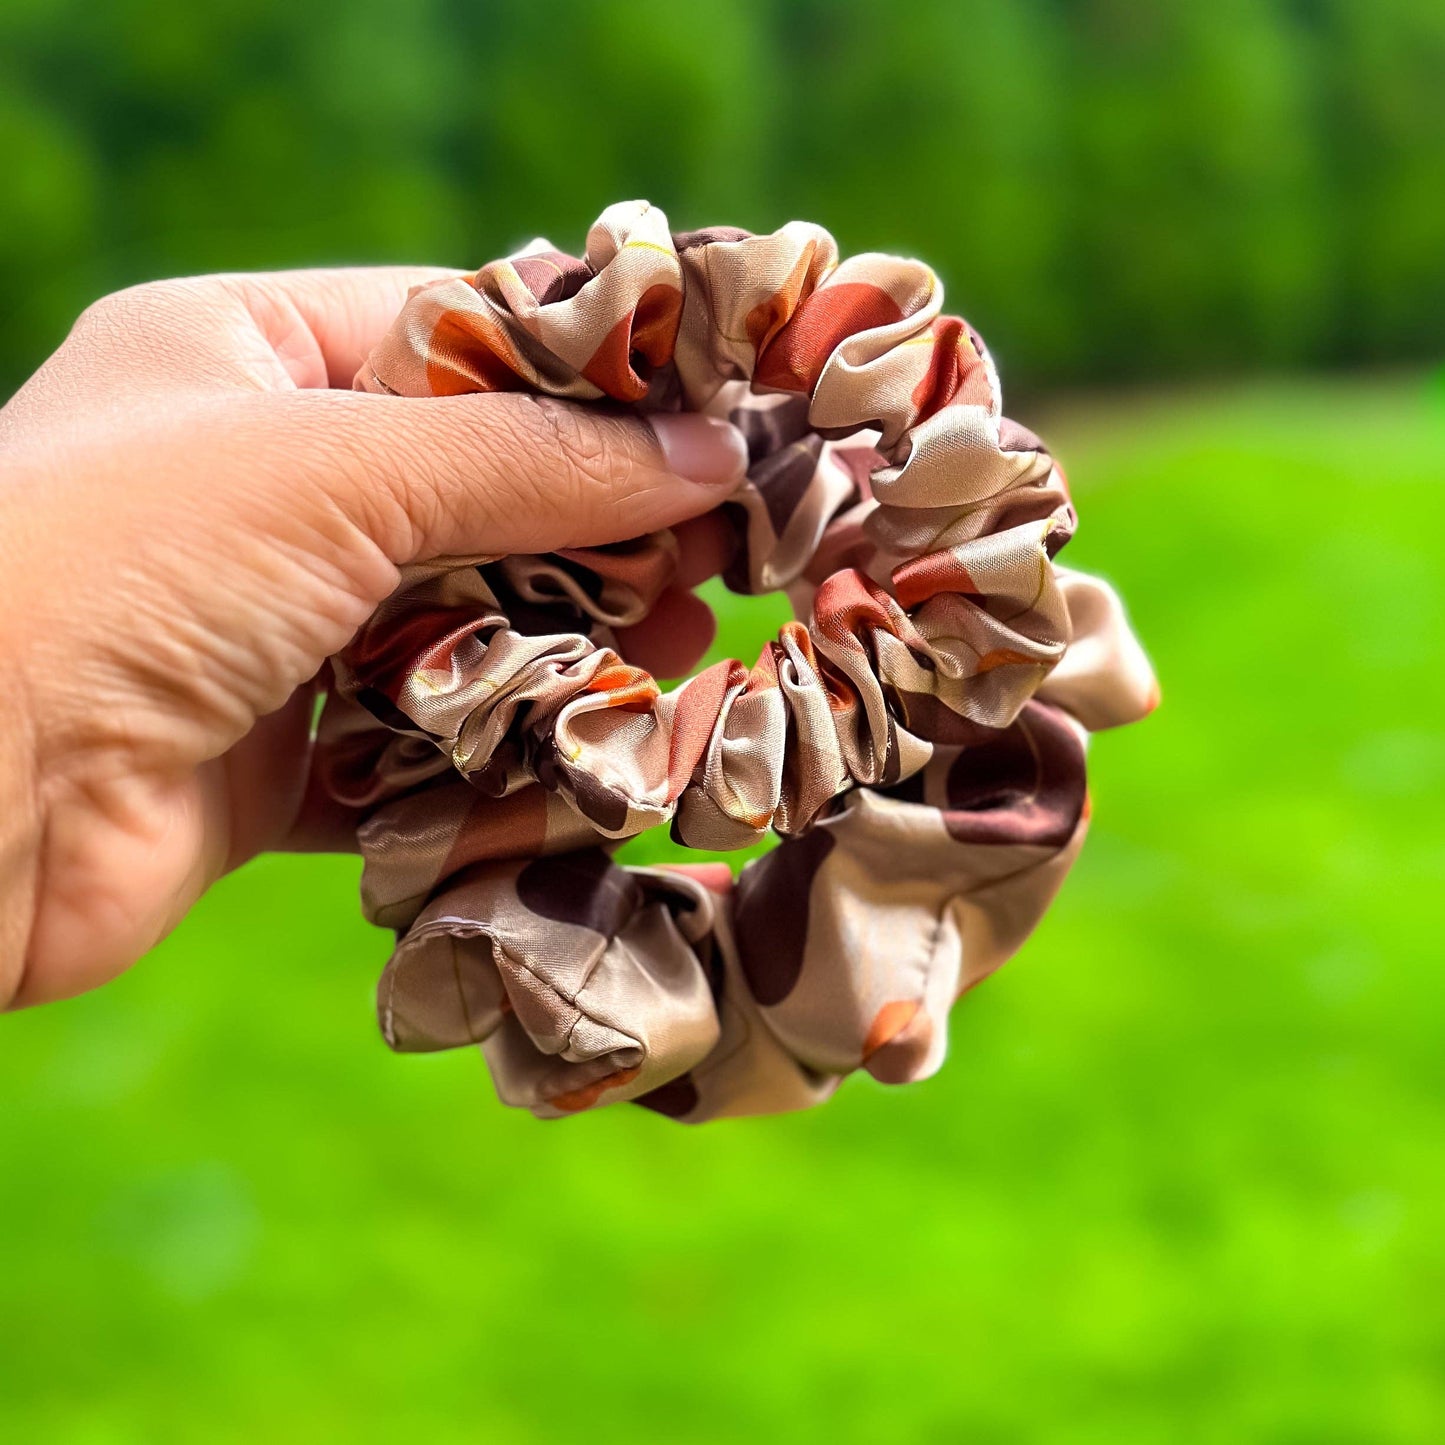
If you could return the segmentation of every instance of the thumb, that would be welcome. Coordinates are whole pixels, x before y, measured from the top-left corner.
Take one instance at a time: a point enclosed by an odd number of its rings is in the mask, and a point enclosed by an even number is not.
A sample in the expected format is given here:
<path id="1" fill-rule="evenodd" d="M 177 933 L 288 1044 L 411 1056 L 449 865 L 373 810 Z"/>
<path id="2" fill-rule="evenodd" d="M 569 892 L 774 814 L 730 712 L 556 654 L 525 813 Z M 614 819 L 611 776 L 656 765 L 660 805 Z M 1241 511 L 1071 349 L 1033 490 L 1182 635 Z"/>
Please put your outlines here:
<path id="1" fill-rule="evenodd" d="M 455 554 L 533 552 L 623 540 L 681 522 L 716 507 L 742 481 L 748 464 L 747 445 L 739 429 L 722 419 L 689 412 L 641 416 L 529 394 L 491 393 L 416 399 L 358 392 L 298 391 L 265 397 L 270 445 L 283 447 L 291 466 L 280 470 L 293 503 L 339 510 L 396 564 Z M 306 482 L 299 495 L 295 487 L 298 460 Z"/>

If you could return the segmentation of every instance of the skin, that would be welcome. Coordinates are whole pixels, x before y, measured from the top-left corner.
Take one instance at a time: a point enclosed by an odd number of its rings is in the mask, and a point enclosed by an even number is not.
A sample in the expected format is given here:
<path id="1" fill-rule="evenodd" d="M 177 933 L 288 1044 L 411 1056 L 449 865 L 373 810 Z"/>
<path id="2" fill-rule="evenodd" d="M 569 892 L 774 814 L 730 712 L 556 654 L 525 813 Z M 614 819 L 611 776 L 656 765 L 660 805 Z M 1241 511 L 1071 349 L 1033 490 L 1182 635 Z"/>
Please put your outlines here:
<path id="1" fill-rule="evenodd" d="M 114 978 L 171 930 L 213 881 L 263 850 L 349 848 L 351 823 L 312 786 L 310 723 L 326 662 L 395 585 L 401 564 L 449 554 L 528 552 L 613 541 L 679 523 L 680 577 L 649 619 L 619 639 L 629 659 L 661 676 L 686 673 L 712 640 L 712 614 L 686 589 L 723 566 L 726 542 L 715 519 L 703 518 L 743 475 L 742 440 L 727 426 L 686 417 L 665 448 L 639 419 L 515 393 L 417 400 L 352 392 L 350 379 L 417 283 L 454 272 L 393 268 L 210 277 L 150 284 L 99 301 L 0 415 L 0 648 L 7 684 L 0 699 L 0 1008 L 66 997 Z"/>

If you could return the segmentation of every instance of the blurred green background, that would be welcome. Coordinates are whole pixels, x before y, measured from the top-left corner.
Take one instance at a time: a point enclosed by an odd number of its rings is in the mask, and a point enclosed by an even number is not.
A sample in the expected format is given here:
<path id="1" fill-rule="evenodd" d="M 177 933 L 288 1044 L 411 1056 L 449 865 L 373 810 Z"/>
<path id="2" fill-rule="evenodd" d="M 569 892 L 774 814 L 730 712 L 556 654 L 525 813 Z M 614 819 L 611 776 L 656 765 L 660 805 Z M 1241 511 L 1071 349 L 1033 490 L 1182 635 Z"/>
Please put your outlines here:
<path id="1" fill-rule="evenodd" d="M 1096 740 L 1093 837 L 1054 911 L 1017 961 L 958 1008 L 947 1070 L 902 1092 L 856 1079 L 816 1114 L 687 1130 L 632 1108 L 547 1126 L 501 1110 L 475 1054 L 393 1058 L 376 1035 L 369 996 L 389 940 L 359 921 L 352 860 L 267 858 L 229 879 L 128 978 L 79 1002 L 0 1020 L 0 1440 L 86 1444 L 210 1440 L 993 1442 L 1438 1442 L 1445 1437 L 1445 994 L 1438 985 L 1445 739 L 1438 651 L 1445 589 L 1433 519 L 1445 473 L 1445 9 L 1435 0 L 1218 0 L 1206 6 L 1101 0 L 499 5 L 429 0 L 323 8 L 252 0 L 5 0 L 0 24 L 0 396 L 33 368 L 94 295 L 162 273 L 346 261 L 478 262 L 540 231 L 571 250 L 607 201 L 645 194 L 682 226 L 820 220 L 851 250 L 888 246 L 928 257 L 999 356 L 1016 415 L 1045 434 L 1068 465 L 1084 524 L 1066 559 L 1119 583 L 1163 679 L 1164 707 L 1144 725 Z M 778 607 L 723 601 L 722 646 L 751 657 Z"/>

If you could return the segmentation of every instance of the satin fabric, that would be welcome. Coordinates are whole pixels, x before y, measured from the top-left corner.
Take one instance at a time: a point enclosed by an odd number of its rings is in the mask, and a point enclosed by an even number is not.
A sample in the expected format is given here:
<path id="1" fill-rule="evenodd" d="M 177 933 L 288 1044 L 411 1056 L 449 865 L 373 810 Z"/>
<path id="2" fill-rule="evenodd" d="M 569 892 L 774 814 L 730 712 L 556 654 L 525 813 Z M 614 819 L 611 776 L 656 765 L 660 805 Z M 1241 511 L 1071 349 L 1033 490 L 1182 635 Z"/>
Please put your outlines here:
<path id="1" fill-rule="evenodd" d="M 415 397 L 513 389 L 650 410 L 697 409 L 731 418 L 749 439 L 749 477 L 721 509 L 737 543 L 725 580 L 737 592 L 787 591 L 797 616 L 752 664 L 720 662 L 669 694 L 619 654 L 615 630 L 645 617 L 676 572 L 672 534 L 540 556 L 452 558 L 416 567 L 332 664 L 338 685 L 321 722 L 321 751 L 332 793 L 360 809 L 366 915 L 399 935 L 378 994 L 383 1035 L 401 1051 L 480 1044 L 503 1100 L 551 1117 L 629 1099 L 687 1121 L 809 1106 L 860 1067 L 891 1083 L 923 1077 L 942 1063 L 950 1005 L 1015 950 L 1044 911 L 1077 852 L 1087 823 L 1086 733 L 1142 717 L 1158 700 L 1152 672 L 1110 587 L 1055 563 L 1077 524 L 1063 472 L 1036 436 L 1002 417 L 998 375 L 978 334 L 942 311 L 942 284 L 923 263 L 874 253 L 841 260 L 826 230 L 796 221 L 765 237 L 725 228 L 673 235 L 659 209 L 633 201 L 604 211 L 576 259 L 541 241 L 476 273 L 419 288 L 357 376 L 358 388 Z M 617 842 L 663 822 L 689 847 L 734 849 L 775 831 L 785 841 L 717 890 L 671 870 L 620 868 L 608 855 Z"/>

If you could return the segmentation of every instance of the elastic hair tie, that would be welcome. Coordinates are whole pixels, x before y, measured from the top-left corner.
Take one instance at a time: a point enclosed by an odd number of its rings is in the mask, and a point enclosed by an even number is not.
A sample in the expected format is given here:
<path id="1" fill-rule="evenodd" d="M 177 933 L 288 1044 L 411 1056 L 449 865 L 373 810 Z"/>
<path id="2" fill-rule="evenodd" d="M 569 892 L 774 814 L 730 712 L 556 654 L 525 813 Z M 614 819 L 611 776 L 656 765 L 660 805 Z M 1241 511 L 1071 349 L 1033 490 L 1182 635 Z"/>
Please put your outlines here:
<path id="1" fill-rule="evenodd" d="M 1152 672 L 1108 585 L 1055 564 L 1077 521 L 1062 472 L 1035 436 L 1001 417 L 998 375 L 981 339 L 963 320 L 941 315 L 942 284 L 923 263 L 875 253 L 841 261 L 826 230 L 795 221 L 766 236 L 724 227 L 673 235 L 661 210 L 632 201 L 609 207 L 590 230 L 581 260 L 537 241 L 515 256 L 417 290 L 357 376 L 358 389 L 416 397 L 503 390 L 727 416 L 749 440 L 748 480 L 720 508 L 738 544 L 724 582 L 746 594 L 786 589 L 796 614 L 754 664 L 718 662 L 669 694 L 618 653 L 614 630 L 644 618 L 675 573 L 673 534 L 544 555 L 453 558 L 406 569 L 400 586 L 337 658 L 319 745 L 331 793 L 360 810 L 365 914 L 399 935 L 377 998 L 386 1042 L 403 1052 L 480 1044 L 502 1099 L 549 1118 L 628 1099 L 684 1121 L 807 1107 L 861 1066 L 886 1083 L 920 1079 L 942 1064 L 950 1005 L 1022 944 L 1076 856 L 1086 825 L 1085 734 L 1144 716 L 1158 699 Z M 688 847 L 730 850 L 775 831 L 783 840 L 730 882 L 612 862 L 615 843 L 663 822 Z"/>

